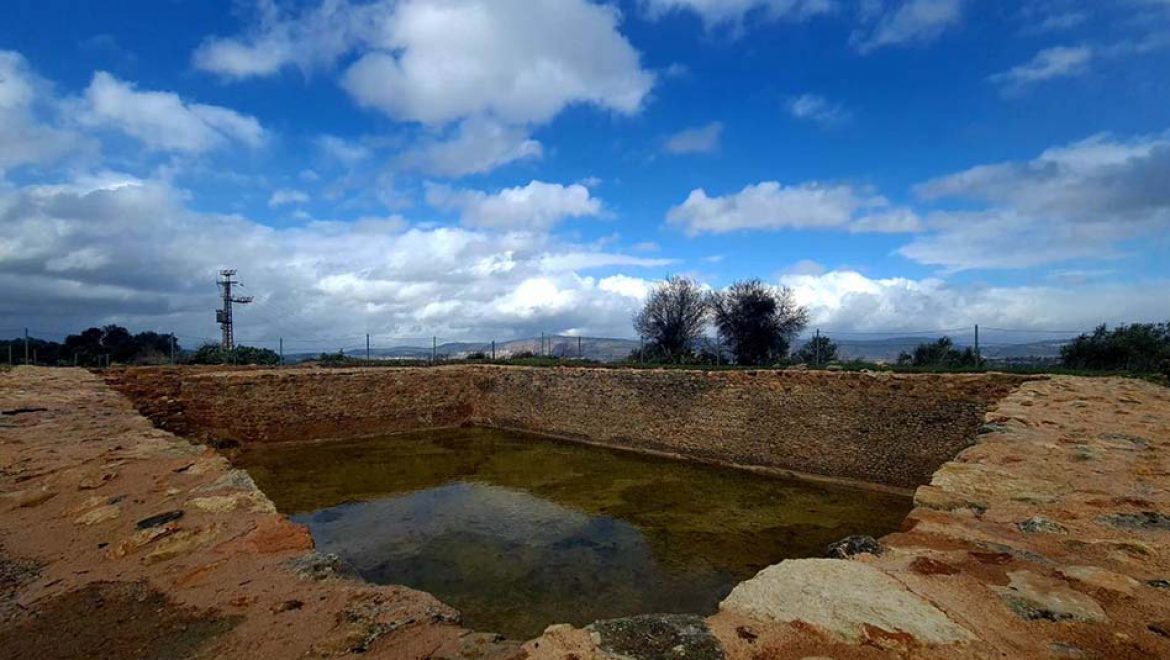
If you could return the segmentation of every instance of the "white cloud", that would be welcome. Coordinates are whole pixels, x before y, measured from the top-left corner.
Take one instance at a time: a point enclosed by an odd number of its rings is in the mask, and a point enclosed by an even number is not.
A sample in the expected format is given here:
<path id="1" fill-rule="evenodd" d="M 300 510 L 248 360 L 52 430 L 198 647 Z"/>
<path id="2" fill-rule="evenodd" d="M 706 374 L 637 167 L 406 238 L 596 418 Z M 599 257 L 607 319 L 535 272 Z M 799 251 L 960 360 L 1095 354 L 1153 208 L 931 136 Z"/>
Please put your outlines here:
<path id="1" fill-rule="evenodd" d="M 298 10 L 284 10 L 262 1 L 257 22 L 241 36 L 209 39 L 194 53 L 195 66 L 232 78 L 271 75 L 291 65 L 307 72 L 335 67 L 344 57 L 355 57 L 340 74 L 340 83 L 358 105 L 379 111 L 398 121 L 419 123 L 430 129 L 397 160 L 400 166 L 437 176 L 454 177 L 489 171 L 514 161 L 541 157 L 543 147 L 529 134 L 571 105 L 589 105 L 624 115 L 639 112 L 655 83 L 655 73 L 641 66 L 640 55 L 619 30 L 620 12 L 613 7 L 585 0 L 378 0 L 360 5 L 344 0 L 323 0 Z"/>
<path id="2" fill-rule="evenodd" d="M 602 211 L 601 201 L 592 196 L 588 188 L 580 184 L 564 185 L 533 181 L 525 186 L 503 189 L 494 194 L 473 190 L 456 190 L 442 185 L 428 185 L 426 197 L 429 204 L 442 210 L 458 212 L 464 226 L 487 228 L 545 231 L 567 218 L 598 216 Z"/>
<path id="3" fill-rule="evenodd" d="M 712 198 L 702 189 L 693 190 L 685 201 L 668 212 L 667 221 L 692 236 L 704 233 L 725 233 L 743 230 L 819 229 L 850 229 L 854 231 L 896 231 L 915 230 L 918 226 L 908 221 L 912 212 L 893 208 L 884 198 L 846 184 L 805 183 L 790 187 L 771 181 L 748 186 L 736 194 Z"/>
<path id="4" fill-rule="evenodd" d="M 698 15 L 708 29 L 720 26 L 741 27 L 747 17 L 757 17 L 764 20 L 803 20 L 814 16 L 834 12 L 840 4 L 835 0 L 641 0 L 649 17 L 657 19 L 671 12 L 689 11 Z"/>
<path id="5" fill-rule="evenodd" d="M 636 270 L 670 262 L 594 251 L 538 233 L 492 232 L 458 228 L 404 228 L 402 217 L 360 219 L 355 222 L 313 222 L 294 228 L 270 228 L 238 216 L 197 213 L 181 204 L 183 193 L 160 182 L 110 175 L 52 185 L 28 186 L 0 194 L 0 285 L 7 294 L 0 298 L 0 314 L 37 328 L 70 331 L 96 323 L 117 322 L 139 329 L 177 330 L 186 346 L 217 333 L 210 312 L 218 303 L 212 279 L 218 268 L 235 266 L 256 303 L 239 308 L 237 332 L 242 341 L 286 339 L 286 350 L 336 350 L 349 337 L 369 332 L 376 337 L 421 337 L 499 339 L 575 329 L 590 335 L 631 335 L 629 320 L 639 304 L 631 292 Z M 611 270 L 600 278 L 586 274 L 595 269 Z"/>
<path id="6" fill-rule="evenodd" d="M 918 195 L 929 201 L 952 199 L 983 205 L 982 210 L 932 213 L 926 222 L 933 230 L 900 249 L 903 255 L 920 262 L 956 270 L 979 268 L 1022 268 L 1075 259 L 1107 259 L 1121 256 L 1120 243 L 1140 237 L 1164 234 L 1170 227 L 1170 162 L 1170 136 L 1148 136 L 1122 141 L 1103 134 L 1070 145 L 1048 149 L 1032 161 L 984 165 L 926 182 L 917 188 Z"/>
<path id="7" fill-rule="evenodd" d="M 807 93 L 789 100 L 788 111 L 795 118 L 812 121 L 825 126 L 834 126 L 849 121 L 850 115 L 841 105 L 832 103 L 822 96 Z"/>
<path id="8" fill-rule="evenodd" d="M 1093 55 L 1092 49 L 1086 46 L 1068 47 L 1061 46 L 1042 50 L 1030 61 L 1012 68 L 1008 71 L 996 74 L 988 78 L 993 82 L 1003 85 L 1007 88 L 1017 89 L 1027 85 L 1057 78 L 1080 76 L 1088 72 Z"/>
<path id="9" fill-rule="evenodd" d="M 1141 287 L 1118 284 L 1097 284 L 1078 286 L 991 286 L 951 283 L 942 279 L 872 278 L 850 270 L 836 270 L 831 272 L 783 275 L 779 283 L 793 288 L 798 301 L 810 308 L 812 327 L 832 328 L 860 332 L 915 332 L 970 327 L 977 323 L 985 326 L 1026 330 L 1063 329 L 1088 329 L 1102 322 L 1160 321 L 1159 313 L 1170 305 L 1170 287 L 1167 282 L 1153 282 Z"/>
<path id="10" fill-rule="evenodd" d="M 192 57 L 193 64 L 200 69 L 218 74 L 229 79 L 242 79 L 275 74 L 288 66 L 295 66 L 305 73 L 332 67 L 339 58 L 365 43 L 377 38 L 379 33 L 387 28 L 395 3 L 388 0 L 355 5 L 347 0 L 323 0 L 314 7 L 308 7 L 300 14 L 281 8 L 272 0 L 256 0 L 257 20 L 243 36 L 229 38 L 209 37 L 197 48 Z"/>
<path id="11" fill-rule="evenodd" d="M 488 114 L 508 123 L 545 123 L 571 103 L 587 103 L 625 114 L 637 112 L 654 83 L 654 75 L 641 67 L 638 53 L 618 30 L 619 15 L 614 9 L 581 0 L 449 0 L 442 2 L 408 0 L 400 4 L 375 49 L 361 56 L 346 72 L 342 84 L 359 104 L 378 109 L 397 119 L 439 125 L 476 115 Z"/>
<path id="12" fill-rule="evenodd" d="M 505 125 L 486 118 L 473 118 L 461 121 L 447 137 L 433 137 L 425 139 L 402 155 L 399 161 L 401 166 L 435 176 L 458 177 L 470 174 L 485 173 L 512 162 L 540 159 L 543 155 L 543 148 L 540 142 L 530 138 L 527 129 Z"/>
<path id="13" fill-rule="evenodd" d="M 723 128 L 723 124 L 719 122 L 713 122 L 704 126 L 685 129 L 667 138 L 663 146 L 668 153 L 679 154 L 712 153 L 719 150 Z"/>
<path id="14" fill-rule="evenodd" d="M 95 73 L 86 91 L 80 119 L 88 125 L 113 127 L 141 141 L 149 148 L 170 151 L 203 152 L 237 143 L 252 147 L 259 147 L 265 141 L 265 131 L 255 118 L 218 106 L 186 102 L 173 92 L 138 91 L 133 84 L 121 81 L 105 71 Z"/>
<path id="15" fill-rule="evenodd" d="M 0 50 L 0 172 L 25 165 L 43 165 L 58 161 L 72 153 L 88 149 L 89 145 L 76 133 L 38 116 L 38 105 L 55 105 L 57 101 L 51 98 L 48 89 L 49 85 L 32 72 L 23 56 L 16 52 Z"/>
<path id="16" fill-rule="evenodd" d="M 351 167 L 371 157 L 372 153 L 370 148 L 358 142 L 331 135 L 321 135 L 316 140 L 316 146 L 326 157 L 343 165 Z"/>
<path id="17" fill-rule="evenodd" d="M 310 201 L 310 196 L 303 191 L 299 190 L 298 189 L 279 189 L 273 192 L 268 202 L 269 207 L 275 208 L 281 206 L 292 204 L 302 204 Z"/>
<path id="18" fill-rule="evenodd" d="M 961 22 L 965 0 L 900 0 L 896 7 L 874 14 L 878 17 L 874 26 L 854 33 L 853 42 L 860 52 L 865 53 L 887 46 L 930 42 L 938 38 L 943 33 Z"/>

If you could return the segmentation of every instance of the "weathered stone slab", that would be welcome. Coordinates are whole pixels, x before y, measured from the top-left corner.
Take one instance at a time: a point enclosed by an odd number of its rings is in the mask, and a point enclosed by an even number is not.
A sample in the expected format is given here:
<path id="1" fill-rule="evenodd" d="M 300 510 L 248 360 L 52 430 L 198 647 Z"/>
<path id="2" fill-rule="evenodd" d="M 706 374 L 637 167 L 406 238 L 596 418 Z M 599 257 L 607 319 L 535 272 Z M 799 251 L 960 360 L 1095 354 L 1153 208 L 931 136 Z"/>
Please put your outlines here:
<path id="1" fill-rule="evenodd" d="M 966 642 L 974 638 L 970 632 L 949 618 L 940 610 L 879 569 L 859 562 L 821 559 L 788 560 L 766 569 L 752 579 L 737 586 L 721 604 L 720 608 L 767 621 L 784 622 L 801 621 L 818 627 L 849 642 L 858 643 L 866 636 L 866 627 L 877 628 L 890 633 L 905 633 L 921 644 L 942 645 Z"/>

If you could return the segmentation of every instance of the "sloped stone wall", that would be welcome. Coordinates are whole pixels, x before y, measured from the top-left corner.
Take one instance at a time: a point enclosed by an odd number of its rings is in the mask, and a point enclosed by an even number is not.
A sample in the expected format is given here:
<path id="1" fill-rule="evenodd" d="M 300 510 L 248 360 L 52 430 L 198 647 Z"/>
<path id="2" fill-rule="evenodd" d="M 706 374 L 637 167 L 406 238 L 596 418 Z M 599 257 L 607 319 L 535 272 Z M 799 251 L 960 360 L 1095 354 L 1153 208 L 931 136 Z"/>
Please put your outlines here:
<path id="1" fill-rule="evenodd" d="M 1020 378 L 1003 375 L 909 375 L 819 372 L 708 372 L 671 370 L 513 369 L 495 369 L 484 381 L 480 423 L 590 441 L 614 446 L 666 452 L 703 460 L 782 469 L 909 488 L 928 482 L 932 472 L 973 442 L 986 409 L 1020 383 Z"/>
<path id="2" fill-rule="evenodd" d="M 192 436 L 244 442 L 268 442 L 347 437 L 470 424 L 511 428 L 624 448 L 664 452 L 700 460 L 776 469 L 910 488 L 925 483 L 938 467 L 972 443 L 986 409 L 1026 379 L 1007 375 L 909 375 L 815 372 L 654 370 L 455 366 L 438 368 L 310 369 L 213 371 L 173 369 L 129 370 L 110 380 L 159 425 Z"/>

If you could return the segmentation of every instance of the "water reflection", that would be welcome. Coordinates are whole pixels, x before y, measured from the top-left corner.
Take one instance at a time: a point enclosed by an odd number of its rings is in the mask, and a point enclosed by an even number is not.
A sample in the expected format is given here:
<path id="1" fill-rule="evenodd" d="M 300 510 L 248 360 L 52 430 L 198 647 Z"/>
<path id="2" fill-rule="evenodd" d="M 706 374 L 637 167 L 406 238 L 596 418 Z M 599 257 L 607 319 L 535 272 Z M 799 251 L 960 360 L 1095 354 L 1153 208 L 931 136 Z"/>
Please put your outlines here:
<path id="1" fill-rule="evenodd" d="M 351 442 L 311 443 L 248 450 L 239 460 L 282 510 L 309 527 L 320 551 L 337 553 L 370 582 L 409 585 L 432 593 L 463 612 L 467 626 L 520 638 L 532 637 L 552 622 L 584 624 L 597 619 L 651 612 L 711 613 L 734 584 L 782 558 L 817 555 L 826 544 L 854 532 L 879 535 L 894 529 L 911 506 L 906 498 L 783 480 L 484 429 L 461 429 L 432 433 L 402 435 Z"/>

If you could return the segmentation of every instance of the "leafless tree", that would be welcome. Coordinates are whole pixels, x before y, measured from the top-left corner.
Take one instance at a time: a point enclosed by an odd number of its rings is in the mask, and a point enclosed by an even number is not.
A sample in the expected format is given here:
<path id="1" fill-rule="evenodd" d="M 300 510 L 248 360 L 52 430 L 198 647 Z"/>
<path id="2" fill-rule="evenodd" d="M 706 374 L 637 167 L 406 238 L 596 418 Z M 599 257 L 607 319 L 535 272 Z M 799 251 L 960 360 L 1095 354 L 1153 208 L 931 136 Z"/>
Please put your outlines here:
<path id="1" fill-rule="evenodd" d="M 709 299 L 715 325 L 723 341 L 733 353 L 739 365 L 763 365 L 786 357 L 793 339 L 808 323 L 808 310 L 797 303 L 793 291 L 788 287 L 779 288 L 769 285 L 758 279 L 737 281 L 725 291 L 713 292 Z"/>
<path id="2" fill-rule="evenodd" d="M 651 292 L 643 308 L 634 319 L 634 328 L 650 342 L 653 350 L 668 361 L 676 361 L 689 354 L 696 340 L 701 337 L 705 328 L 708 314 L 707 299 L 699 283 L 692 279 L 681 276 L 671 276 Z"/>

